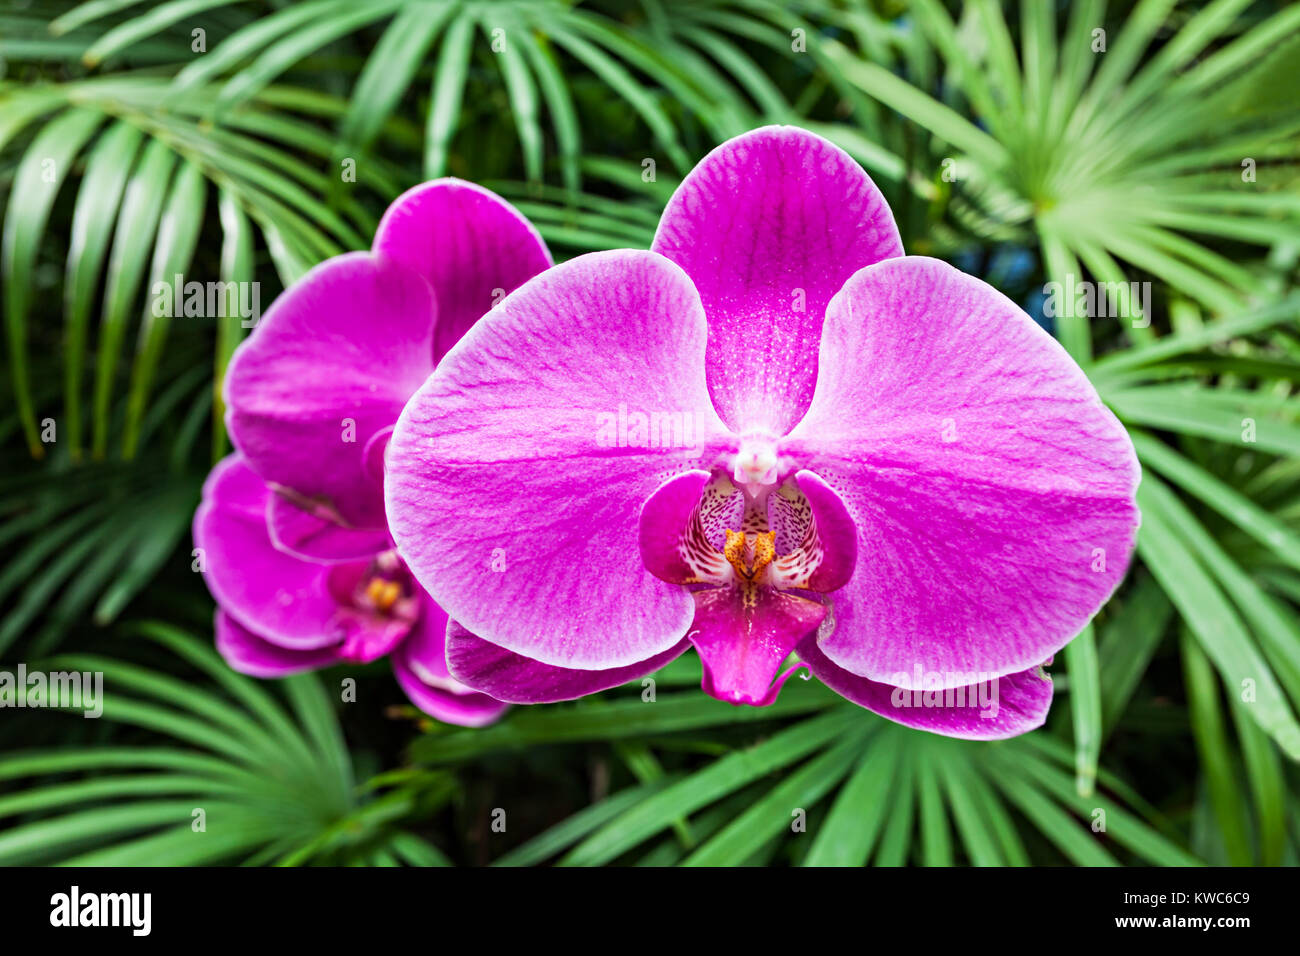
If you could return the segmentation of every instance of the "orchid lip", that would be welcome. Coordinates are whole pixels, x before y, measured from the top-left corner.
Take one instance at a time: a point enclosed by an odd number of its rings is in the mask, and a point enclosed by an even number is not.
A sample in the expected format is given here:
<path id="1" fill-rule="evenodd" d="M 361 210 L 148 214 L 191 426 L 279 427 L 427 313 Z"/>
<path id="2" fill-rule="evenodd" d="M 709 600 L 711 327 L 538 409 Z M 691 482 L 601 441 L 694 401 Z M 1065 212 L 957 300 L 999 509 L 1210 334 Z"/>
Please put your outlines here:
<path id="1" fill-rule="evenodd" d="M 763 695 L 759 697 L 736 688 L 721 689 L 715 685 L 710 674 L 706 672 L 702 685 L 702 690 L 716 699 L 738 706 L 746 705 L 757 707 L 767 707 L 775 702 L 786 682 L 797 672 L 806 671 L 803 679 L 807 679 L 811 672 L 807 664 L 797 661 L 776 677 Z"/>
<path id="2" fill-rule="evenodd" d="M 802 472 L 776 485 L 760 484 L 752 495 L 719 468 L 710 473 L 698 472 L 667 482 L 642 512 L 643 556 L 650 571 L 673 583 L 690 586 L 696 609 L 689 637 L 703 661 L 705 693 L 730 703 L 764 707 L 773 702 L 793 670 L 776 675 L 796 644 L 820 625 L 831 605 L 809 593 L 833 591 L 844 582 L 854 560 L 850 517 L 831 490 L 812 474 Z"/>

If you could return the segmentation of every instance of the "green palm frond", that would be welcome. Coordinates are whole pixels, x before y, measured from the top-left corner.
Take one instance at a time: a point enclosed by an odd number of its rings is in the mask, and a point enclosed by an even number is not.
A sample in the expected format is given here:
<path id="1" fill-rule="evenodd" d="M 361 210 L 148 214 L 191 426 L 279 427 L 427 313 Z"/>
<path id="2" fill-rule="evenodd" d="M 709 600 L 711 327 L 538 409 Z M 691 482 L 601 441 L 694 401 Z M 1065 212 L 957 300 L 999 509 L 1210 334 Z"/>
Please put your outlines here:
<path id="1" fill-rule="evenodd" d="M 213 49 L 177 73 L 176 90 L 185 92 L 218 83 L 208 116 L 218 119 L 290 71 L 310 71 L 324 51 L 370 30 L 378 35 L 352 88 L 349 109 L 341 119 L 338 156 L 366 150 L 405 95 L 429 84 L 423 175 L 432 179 L 448 170 L 453 137 L 468 119 L 475 91 L 485 84 L 501 89 L 515 128 L 528 180 L 539 182 L 543 175 L 543 111 L 548 119 L 565 187 L 578 188 L 583 145 L 574 64 L 614 92 L 644 124 L 673 166 L 683 173 L 692 163 L 676 111 L 683 108 L 716 141 L 752 126 L 759 116 L 790 117 L 789 106 L 742 49 L 703 27 L 707 17 L 761 44 L 790 44 L 790 17 L 774 4 L 711 3 L 690 5 L 647 3 L 643 16 L 619 19 L 626 6 L 611 3 L 609 13 L 563 0 L 382 0 L 359 5 L 346 0 L 306 0 L 276 9 L 214 40 Z M 102 32 L 80 54 L 85 65 L 96 66 L 152 40 L 199 11 L 230 6 L 233 0 L 172 0 L 142 12 L 138 3 L 107 4 L 92 0 L 69 11 L 51 24 L 56 34 L 96 27 Z"/>
<path id="2" fill-rule="evenodd" d="M 947 64 L 947 100 L 937 99 L 878 64 L 855 59 L 845 48 L 831 44 L 828 54 L 861 89 L 924 128 L 955 157 L 956 182 L 951 183 L 952 214 L 981 236 L 1021 236 L 1039 244 L 1049 279 L 1061 282 L 1089 273 L 1097 282 L 1127 282 L 1121 263 L 1156 277 L 1219 314 L 1235 313 L 1258 298 L 1257 276 L 1200 238 L 1225 238 L 1258 248 L 1292 241 L 1300 228 L 1300 172 L 1293 161 L 1300 128 L 1300 96 L 1290 64 L 1300 47 L 1300 9 L 1288 7 L 1235 36 L 1230 33 L 1248 0 L 1217 0 L 1190 17 L 1173 36 L 1156 36 L 1174 0 L 1143 0 L 1124 24 L 1112 25 L 1106 49 L 1105 4 L 1099 0 L 1076 4 L 1059 38 L 1052 4 L 1020 2 L 1019 49 L 1000 5 L 992 0 L 971 3 L 959 24 L 937 0 L 914 0 L 909 11 Z M 1086 316 L 1067 316 L 1058 321 L 1061 341 L 1083 364 L 1091 358 L 1092 344 Z M 1147 339 L 1140 328 L 1129 332 L 1139 343 Z"/>
<path id="3" fill-rule="evenodd" d="M 13 864 L 130 865 L 189 865 L 213 863 L 447 865 L 443 852 L 402 826 L 415 807 L 411 794 L 399 786 L 378 795 L 359 785 L 333 708 L 318 679 L 304 675 L 283 681 L 284 701 L 262 684 L 233 673 L 207 645 L 167 625 L 146 625 L 141 631 L 174 655 L 168 673 L 94 655 L 69 655 L 44 662 L 50 671 L 101 672 L 104 676 L 102 721 L 138 729 L 157 742 L 15 751 L 0 758 L 0 815 L 7 823 L 0 835 L 0 863 Z M 196 669 L 206 681 L 184 680 L 171 672 L 183 666 Z M 422 782 L 427 794 L 439 790 L 428 778 Z M 444 787 L 436 799 L 446 800 L 452 792 Z M 83 719 L 75 710 L 65 720 Z"/>
<path id="4" fill-rule="evenodd" d="M 94 346 L 89 448 L 97 459 L 109 452 L 112 403 L 125 344 L 139 315 L 120 449 L 126 458 L 135 455 L 159 359 L 170 334 L 171 318 L 150 308 L 153 285 L 192 271 L 209 221 L 219 223 L 221 253 L 203 257 L 215 281 L 254 283 L 254 233 L 286 284 L 324 257 L 365 245 L 375 218 L 355 195 L 346 195 L 336 207 L 315 197 L 333 188 L 325 174 L 302 164 L 297 156 L 331 157 L 333 141 L 306 117 L 340 113 L 343 104 L 318 95 L 270 89 L 213 127 L 200 119 L 207 101 L 202 91 L 176 96 L 165 79 L 141 75 L 119 76 L 34 87 L 0 86 L 5 122 L 0 125 L 0 150 L 7 144 L 20 152 L 5 214 L 0 273 L 5 281 L 5 319 L 14 392 L 30 450 L 38 457 L 44 452 L 28 369 L 33 312 L 51 317 L 45 289 L 38 287 L 36 269 L 54 205 L 61 198 L 72 203 L 72 228 L 64 277 L 64 374 L 62 436 L 75 460 L 87 445 L 83 412 L 89 349 Z M 236 301 L 229 301 L 219 324 L 218 373 L 243 331 Z M 375 161 L 368 180 L 386 193 L 399 190 L 385 164 Z M 102 278 L 103 291 L 97 335 L 90 329 Z M 70 201 L 70 182 L 79 172 L 81 181 Z"/>
<path id="5" fill-rule="evenodd" d="M 901 728 L 831 698 L 817 712 L 756 741 L 731 747 L 700 770 L 651 773 L 500 856 L 495 865 L 529 865 L 557 858 L 560 865 L 635 863 L 641 865 L 753 865 L 781 860 L 807 866 L 899 865 L 913 859 L 927 864 L 1026 865 L 1030 858 L 1017 817 L 1028 821 L 1063 860 L 1109 866 L 1129 857 L 1151 865 L 1188 865 L 1196 862 L 1168 836 L 1169 823 L 1157 817 L 1159 828 L 1143 819 L 1151 814 L 1122 782 L 1103 772 L 1100 777 L 1103 793 L 1082 798 L 1075 790 L 1070 749 L 1043 734 L 992 744 L 971 744 Z M 416 747 L 417 759 L 438 761 L 469 754 L 440 746 L 437 738 Z M 690 742 L 661 737 L 675 728 L 668 720 L 651 750 L 669 758 Z M 783 694 L 817 701 L 827 693 L 815 685 L 794 685 Z M 593 721 L 583 739 L 605 739 Z M 561 739 L 529 734 L 530 743 Z"/>

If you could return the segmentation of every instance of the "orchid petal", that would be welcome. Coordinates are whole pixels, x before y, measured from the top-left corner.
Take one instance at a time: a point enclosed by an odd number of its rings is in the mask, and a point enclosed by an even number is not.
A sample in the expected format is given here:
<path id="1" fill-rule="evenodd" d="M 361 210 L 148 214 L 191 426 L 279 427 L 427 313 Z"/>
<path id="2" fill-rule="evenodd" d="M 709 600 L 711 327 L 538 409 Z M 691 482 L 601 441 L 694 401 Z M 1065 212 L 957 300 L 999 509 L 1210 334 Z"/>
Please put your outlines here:
<path id="1" fill-rule="evenodd" d="M 367 471 L 364 451 L 371 436 L 394 423 L 406 400 L 433 370 L 434 298 L 430 286 L 417 274 L 396 263 L 379 260 L 364 252 L 340 255 L 317 266 L 278 298 L 233 358 L 225 380 L 227 424 L 232 440 L 261 478 L 311 499 L 327 501 L 352 528 L 384 528 L 381 483 Z"/>
<path id="2" fill-rule="evenodd" d="M 276 489 L 267 499 L 266 523 L 271 540 L 276 548 L 302 560 L 321 563 L 363 561 L 393 547 L 386 528 L 350 528 L 329 502 L 313 502 L 288 489 Z"/>
<path id="3" fill-rule="evenodd" d="M 834 664 L 819 648 L 815 636 L 805 639 L 797 648 L 797 653 L 815 676 L 834 691 L 874 713 L 906 726 L 952 737 L 976 740 L 1004 739 L 1034 730 L 1044 723 L 1053 695 L 1053 683 L 1039 667 L 941 690 L 910 690 L 860 677 Z"/>
<path id="4" fill-rule="evenodd" d="M 457 179 L 447 178 L 424 183 L 407 191 L 389 207 L 378 228 L 372 248 L 379 257 L 400 262 L 428 280 L 435 291 L 438 312 L 433 357 L 439 360 L 464 334 L 470 326 L 515 288 L 552 265 L 550 253 L 534 226 L 511 205 L 487 189 Z"/>
<path id="5" fill-rule="evenodd" d="M 267 531 L 266 510 L 271 493 L 238 453 L 221 460 L 208 477 L 194 521 L 193 537 L 200 554 L 206 583 L 220 607 L 243 626 L 269 642 L 293 650 L 312 650 L 339 643 L 343 636 L 336 619 L 337 603 L 329 587 L 330 566 L 303 561 L 275 548 Z"/>
<path id="6" fill-rule="evenodd" d="M 738 433 L 756 427 L 781 436 L 800 419 L 811 398 L 817 373 L 817 348 L 826 306 L 845 281 L 859 268 L 904 253 L 891 212 L 878 188 L 854 160 L 828 141 L 798 128 L 770 126 L 730 139 L 705 157 L 686 178 L 666 206 L 652 248 L 680 265 L 696 284 L 708 319 L 707 373 L 710 391 L 721 418 Z"/>
<path id="7" fill-rule="evenodd" d="M 851 581 L 835 594 L 836 628 L 819 642 L 825 657 L 856 675 L 883 682 L 918 665 L 927 673 L 946 675 L 975 671 L 1001 676 L 1027 670 L 1051 656 L 1076 635 L 1120 583 L 1131 557 L 1138 521 L 1134 495 L 1140 471 L 1127 434 L 1062 347 L 1009 300 L 984 283 L 936 260 L 909 256 L 880 263 L 858 272 L 831 303 L 823 333 L 816 393 L 806 416 L 782 445 L 782 451 L 819 475 L 847 505 L 858 533 L 858 563 Z"/>
<path id="8" fill-rule="evenodd" d="M 330 666 L 340 661 L 337 645 L 305 650 L 287 648 L 267 641 L 239 623 L 234 617 L 222 610 L 218 610 L 215 619 L 215 644 L 218 651 L 234 671 L 258 678 L 274 678 Z"/>
<path id="9" fill-rule="evenodd" d="M 753 607 L 746 607 L 740 589 L 727 587 L 693 592 L 697 608 L 690 638 L 701 658 L 704 670 L 703 689 L 713 697 L 733 703 L 765 706 L 773 702 L 780 687 L 774 680 L 780 667 L 801 639 L 817 629 L 826 614 L 825 605 L 767 588 L 756 589 Z"/>

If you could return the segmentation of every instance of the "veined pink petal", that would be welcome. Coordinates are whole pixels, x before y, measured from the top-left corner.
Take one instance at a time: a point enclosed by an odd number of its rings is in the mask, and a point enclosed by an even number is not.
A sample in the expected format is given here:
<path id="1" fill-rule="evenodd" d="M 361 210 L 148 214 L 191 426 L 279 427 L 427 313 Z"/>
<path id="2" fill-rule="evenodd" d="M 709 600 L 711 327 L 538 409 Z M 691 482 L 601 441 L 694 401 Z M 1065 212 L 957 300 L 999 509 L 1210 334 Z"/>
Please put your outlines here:
<path id="1" fill-rule="evenodd" d="M 215 620 L 215 641 L 217 650 L 233 670 L 251 676 L 261 678 L 274 678 L 330 666 L 340 661 L 337 645 L 313 649 L 291 649 L 269 642 L 244 626 L 224 610 L 218 609 Z"/>
<path id="2" fill-rule="evenodd" d="M 797 473 L 790 498 L 780 491 L 769 496 L 768 517 L 776 537 L 776 549 L 781 556 L 773 563 L 773 573 L 781 588 L 795 587 L 818 592 L 828 592 L 840 588 L 851 578 L 857 559 L 857 538 L 853 520 L 844 503 L 816 474 L 805 470 Z"/>
<path id="3" fill-rule="evenodd" d="M 426 182 L 407 191 L 389 207 L 376 233 L 373 249 L 377 256 L 401 262 L 427 279 L 435 289 L 438 311 L 434 348 L 435 360 L 445 354 L 474 322 L 525 281 L 551 266 L 553 258 L 533 225 L 501 197 L 476 185 L 452 177 Z"/>
<path id="4" fill-rule="evenodd" d="M 827 659 L 856 675 L 885 682 L 920 665 L 926 672 L 1012 674 L 1036 666 L 1073 638 L 1115 589 L 1129 563 L 1139 518 L 1133 498 L 1140 471 L 1127 434 L 1065 351 L 1021 310 L 989 286 L 935 259 L 908 257 L 882 262 L 857 273 L 831 303 L 823 333 L 817 388 L 807 415 L 782 444 L 782 452 L 818 474 L 845 502 L 858 532 L 858 564 L 849 584 L 833 594 L 835 629 L 818 642 Z"/>
<path id="5" fill-rule="evenodd" d="M 620 251 L 583 256 L 536 276 L 470 329 L 406 407 L 389 444 L 385 483 L 388 517 L 398 548 L 419 581 L 449 614 L 487 641 L 548 665 L 597 670 L 637 664 L 678 644 L 690 623 L 693 603 L 685 590 L 657 579 L 644 568 L 637 541 L 641 505 L 665 479 L 716 459 L 726 434 L 709 401 L 703 371 L 706 325 L 696 292 L 681 269 L 652 252 Z"/>
<path id="6" fill-rule="evenodd" d="M 707 359 L 709 388 L 720 417 L 736 432 L 758 429 L 779 437 L 801 418 L 811 398 L 817 373 L 817 349 L 827 302 L 859 268 L 904 253 L 893 217 L 880 191 L 852 157 L 824 139 L 795 127 L 771 126 L 733 138 L 712 151 L 687 176 L 665 209 L 652 248 L 678 263 L 693 280 L 703 302 L 709 329 Z"/>
<path id="7" fill-rule="evenodd" d="M 360 252 L 333 258 L 316 267 L 277 299 L 249 338 L 234 355 L 225 380 L 228 428 L 234 443 L 261 477 L 310 498 L 325 499 L 352 528 L 384 528 L 381 484 L 366 468 L 364 451 L 372 434 L 394 423 L 405 402 L 433 369 L 434 297 L 428 282 L 406 267 Z"/>
<path id="8" fill-rule="evenodd" d="M 690 641 L 683 640 L 666 651 L 647 660 L 623 667 L 600 670 L 570 669 L 543 664 L 478 638 L 453 620 L 447 628 L 447 664 L 452 674 L 462 682 L 499 700 L 522 704 L 550 703 L 569 700 L 612 688 L 652 673 L 678 657 L 690 647 Z"/>
<path id="9" fill-rule="evenodd" d="M 873 712 L 903 725 L 952 737 L 967 739 L 1004 739 L 1031 731 L 1044 723 L 1053 695 L 1053 683 L 1038 667 L 998 677 L 978 677 L 974 683 L 942 689 L 934 688 L 910 690 L 860 677 L 836 665 L 818 649 L 816 637 L 811 635 L 796 648 L 798 655 L 817 678 L 839 694 Z M 916 682 L 915 672 L 909 679 Z"/>
<path id="10" fill-rule="evenodd" d="M 266 513 L 270 492 L 239 454 L 232 454 L 219 463 L 208 477 L 193 526 L 194 543 L 200 551 L 205 581 L 220 607 L 235 620 L 266 641 L 292 650 L 312 650 L 338 644 L 343 636 L 336 619 L 337 603 L 329 587 L 330 566 L 303 561 L 275 548 L 268 534 Z"/>
<path id="11" fill-rule="evenodd" d="M 726 481 L 713 480 L 709 472 L 694 470 L 669 479 L 648 498 L 642 507 L 639 522 L 639 544 L 643 563 L 648 571 L 661 579 L 675 584 L 698 583 L 721 583 L 729 579 L 726 562 L 720 551 L 726 528 L 738 528 L 743 508 L 743 496 Z"/>

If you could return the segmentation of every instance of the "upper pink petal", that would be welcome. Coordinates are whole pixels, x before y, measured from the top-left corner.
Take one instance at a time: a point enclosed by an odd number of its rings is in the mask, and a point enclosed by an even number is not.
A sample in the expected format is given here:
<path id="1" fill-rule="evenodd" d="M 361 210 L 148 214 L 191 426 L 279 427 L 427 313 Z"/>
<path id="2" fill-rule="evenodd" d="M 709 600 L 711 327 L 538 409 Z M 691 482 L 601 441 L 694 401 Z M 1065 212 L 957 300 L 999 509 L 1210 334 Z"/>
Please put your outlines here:
<path id="1" fill-rule="evenodd" d="M 684 180 L 664 211 L 652 248 L 681 265 L 697 286 L 708 320 L 708 383 L 721 419 L 738 432 L 758 428 L 779 436 L 790 430 L 808 408 L 817 374 L 817 351 L 826 305 L 857 269 L 904 252 L 891 211 L 877 187 L 852 157 L 822 138 L 798 128 L 771 126 L 733 138 L 706 156 Z"/>
<path id="2" fill-rule="evenodd" d="M 827 309 L 816 392 L 806 416 L 782 446 L 782 452 L 817 474 L 845 501 L 858 533 L 858 561 L 851 581 L 834 595 L 834 630 L 820 639 L 821 651 L 838 666 L 872 680 L 905 684 L 915 665 L 940 674 L 979 671 L 999 676 L 1025 670 L 1045 661 L 1076 635 L 1113 591 L 1128 567 L 1139 519 L 1134 496 L 1140 473 L 1131 441 L 1064 348 L 992 287 L 938 260 L 910 257 L 883 262 L 856 273 Z"/>
<path id="3" fill-rule="evenodd" d="M 433 369 L 434 299 L 429 283 L 406 267 L 362 253 L 350 253 L 327 260 L 282 294 L 233 357 L 225 381 L 227 424 L 232 440 L 258 475 L 304 496 L 322 499 L 352 526 L 383 528 L 381 483 L 367 466 L 365 451 L 371 436 L 395 422 L 405 402 Z"/>
<path id="4" fill-rule="evenodd" d="M 281 488 L 268 495 L 266 520 L 270 537 L 276 548 L 307 561 L 323 563 L 349 562 L 365 560 L 393 547 L 386 528 L 358 528 L 349 526 L 330 503 L 303 498 L 289 489 Z"/>
<path id="5" fill-rule="evenodd" d="M 372 248 L 377 256 L 401 262 L 427 279 L 435 291 L 438 313 L 434 347 L 434 358 L 440 358 L 462 337 L 469 327 L 504 297 L 528 279 L 552 265 L 551 255 L 534 226 L 512 206 L 491 191 L 461 180 L 448 178 L 426 182 L 407 191 L 390 206 L 378 228 Z"/>
<path id="6" fill-rule="evenodd" d="M 697 295 L 682 270 L 652 252 L 619 251 L 582 256 L 535 277 L 472 328 L 407 405 L 389 445 L 385 483 L 389 520 L 399 550 L 417 578 L 448 613 L 487 641 L 543 663 L 572 668 L 604 669 L 637 663 L 676 645 L 691 621 L 692 601 L 687 591 L 653 577 L 643 566 L 638 544 L 638 518 L 642 504 L 666 478 L 714 459 L 724 430 L 709 402 L 703 371 L 706 326 Z M 661 425 L 649 434 L 652 414 Z"/>

